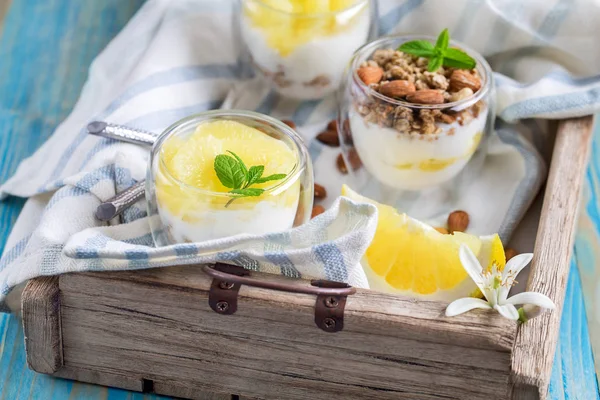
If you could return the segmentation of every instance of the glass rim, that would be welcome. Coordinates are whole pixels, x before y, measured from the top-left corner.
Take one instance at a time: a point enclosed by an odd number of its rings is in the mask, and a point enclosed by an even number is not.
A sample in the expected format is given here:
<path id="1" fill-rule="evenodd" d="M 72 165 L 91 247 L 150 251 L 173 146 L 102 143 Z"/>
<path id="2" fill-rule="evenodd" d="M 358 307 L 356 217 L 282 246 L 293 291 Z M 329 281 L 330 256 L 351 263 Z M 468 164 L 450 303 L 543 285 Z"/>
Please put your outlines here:
<path id="1" fill-rule="evenodd" d="M 154 162 L 154 157 L 158 156 L 160 165 L 168 179 L 187 190 L 210 196 L 231 198 L 231 194 L 227 192 L 218 192 L 197 187 L 186 183 L 175 177 L 165 163 L 164 159 L 161 155 L 162 146 L 167 139 L 189 125 L 193 124 L 197 125 L 206 121 L 217 118 L 225 117 L 238 117 L 247 118 L 272 125 L 286 137 L 290 139 L 294 146 L 293 150 L 298 159 L 291 171 L 287 174 L 286 178 L 274 185 L 263 189 L 265 193 L 277 195 L 289 185 L 297 180 L 303 172 L 306 167 L 308 154 L 302 138 L 290 127 L 284 123 L 272 117 L 253 111 L 230 109 L 225 110 L 215 110 L 207 111 L 191 115 L 175 122 L 168 127 L 159 135 L 152 148 L 150 160 L 150 168 L 151 172 Z M 156 174 L 153 173 L 154 181 L 154 186 L 156 182 Z"/>
<path id="2" fill-rule="evenodd" d="M 450 44 L 463 50 L 477 61 L 478 66 L 482 66 L 484 74 L 482 77 L 484 82 L 480 90 L 468 97 L 457 101 L 440 104 L 417 104 L 402 100 L 394 99 L 383 95 L 366 84 L 358 77 L 357 70 L 357 61 L 368 51 L 374 52 L 377 46 L 385 42 L 392 41 L 403 40 L 407 41 L 414 40 L 428 40 L 435 44 L 437 37 L 426 35 L 387 35 L 381 37 L 362 46 L 356 50 L 352 58 L 350 65 L 352 69 L 352 77 L 354 81 L 358 83 L 359 87 L 371 95 L 383 101 L 399 106 L 403 106 L 418 109 L 437 109 L 441 110 L 461 106 L 467 104 L 473 104 L 485 97 L 491 89 L 493 81 L 493 76 L 491 68 L 485 59 L 476 51 L 461 42 L 450 40 Z"/>
<path id="3" fill-rule="evenodd" d="M 319 12 L 306 13 L 294 12 L 289 12 L 284 10 L 278 9 L 264 2 L 264 0 L 251 0 L 272 11 L 281 14 L 298 18 L 307 18 L 328 17 L 337 15 L 353 9 L 358 8 L 368 3 L 371 0 L 358 0 L 353 4 L 347 7 L 340 10 L 335 11 Z M 240 0 L 242 3 L 247 0 Z"/>

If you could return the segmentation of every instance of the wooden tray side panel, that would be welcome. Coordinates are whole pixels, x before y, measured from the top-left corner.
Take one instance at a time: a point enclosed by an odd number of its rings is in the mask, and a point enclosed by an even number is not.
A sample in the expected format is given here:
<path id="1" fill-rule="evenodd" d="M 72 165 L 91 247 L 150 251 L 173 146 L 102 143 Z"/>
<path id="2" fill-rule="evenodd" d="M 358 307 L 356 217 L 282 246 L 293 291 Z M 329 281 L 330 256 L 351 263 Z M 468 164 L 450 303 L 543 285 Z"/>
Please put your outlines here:
<path id="1" fill-rule="evenodd" d="M 559 125 L 536 241 L 533 260 L 526 290 L 545 294 L 553 300 L 558 308 L 552 312 L 548 312 L 520 326 L 515 344 L 512 363 L 513 375 L 511 381 L 512 399 L 517 400 L 546 399 L 559 332 L 562 308 L 567 283 L 580 197 L 585 169 L 588 159 L 593 130 L 593 116 L 563 121 Z"/>
<path id="2" fill-rule="evenodd" d="M 40 373 L 51 374 L 62 368 L 63 362 L 60 309 L 59 277 L 41 277 L 29 281 L 22 295 L 22 307 L 24 334 L 27 364 L 30 368 Z"/>
<path id="3" fill-rule="evenodd" d="M 430 399 L 439 398 L 462 399 L 506 399 L 510 373 L 510 353 L 517 325 L 484 312 L 465 316 L 464 320 L 443 318 L 443 304 L 406 302 L 413 308 L 406 309 L 405 301 L 391 296 L 383 298 L 369 291 L 361 291 L 348 299 L 344 331 L 334 334 L 321 332 L 312 321 L 315 297 L 247 287 L 241 288 L 237 314 L 230 316 L 218 315 L 208 307 L 208 290 L 210 279 L 201 272 L 193 273 L 183 267 L 131 273 L 66 275 L 61 277 L 63 332 L 65 367 L 108 372 L 114 375 L 131 375 L 154 381 L 157 389 L 165 382 L 215 393 L 229 393 L 258 398 L 321 399 Z M 483 343 L 483 336 L 500 339 L 496 344 L 482 348 L 452 345 L 450 341 Z M 429 329 L 427 321 L 454 326 L 440 334 L 435 324 Z M 426 318 L 422 320 L 413 315 L 418 308 Z M 471 329 L 459 330 L 461 324 L 469 325 Z M 282 279 L 270 275 L 268 279 Z"/>

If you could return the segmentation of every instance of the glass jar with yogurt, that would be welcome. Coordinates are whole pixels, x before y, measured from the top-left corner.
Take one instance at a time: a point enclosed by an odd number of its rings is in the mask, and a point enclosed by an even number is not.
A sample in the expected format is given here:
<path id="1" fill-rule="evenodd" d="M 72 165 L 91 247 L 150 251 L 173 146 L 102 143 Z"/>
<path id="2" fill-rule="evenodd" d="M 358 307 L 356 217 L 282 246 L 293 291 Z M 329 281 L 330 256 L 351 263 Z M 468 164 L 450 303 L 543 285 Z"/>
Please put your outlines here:
<path id="1" fill-rule="evenodd" d="M 305 100 L 321 98 L 335 91 L 339 86 L 348 61 L 356 49 L 363 45 L 376 31 L 376 2 L 372 0 L 239 0 L 238 20 L 240 41 L 242 42 L 247 60 L 258 74 L 263 76 L 277 92 L 286 97 Z"/>
<path id="2" fill-rule="evenodd" d="M 441 66 L 435 73 L 427 70 L 428 60 L 398 51 L 399 46 L 408 41 L 425 40 L 435 43 L 437 38 L 422 36 L 392 36 L 379 39 L 364 46 L 355 53 L 346 77 L 343 90 L 344 95 L 339 114 L 340 137 L 346 157 L 350 155 L 358 156 L 364 167 L 354 173 L 354 185 L 365 194 L 409 212 L 414 216 L 427 217 L 436 213 L 435 207 L 427 212 L 427 202 L 435 198 L 438 205 L 451 202 L 478 170 L 476 165 L 481 163 L 485 154 L 486 140 L 493 128 L 494 112 L 494 89 L 492 72 L 485 59 L 476 52 L 461 43 L 451 42 L 450 46 L 461 49 L 475 59 L 476 67 L 470 71 Z"/>
<path id="3" fill-rule="evenodd" d="M 203 113 L 186 118 L 174 124 L 159 136 L 152 150 L 146 183 L 146 196 L 152 234 L 156 245 L 161 246 L 177 243 L 200 242 L 241 234 L 262 234 L 283 231 L 307 222 L 310 218 L 313 199 L 313 175 L 311 162 L 302 140 L 294 130 L 278 120 L 254 112 L 231 110 L 217 110 Z"/>

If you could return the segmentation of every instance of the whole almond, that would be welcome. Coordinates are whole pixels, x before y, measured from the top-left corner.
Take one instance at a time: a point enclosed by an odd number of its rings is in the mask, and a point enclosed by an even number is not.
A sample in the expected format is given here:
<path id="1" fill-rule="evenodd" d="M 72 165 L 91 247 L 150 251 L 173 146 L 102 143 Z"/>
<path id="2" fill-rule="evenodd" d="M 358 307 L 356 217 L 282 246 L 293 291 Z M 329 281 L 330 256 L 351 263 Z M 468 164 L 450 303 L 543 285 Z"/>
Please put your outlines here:
<path id="1" fill-rule="evenodd" d="M 444 99 L 443 94 L 437 90 L 431 89 L 425 89 L 423 90 L 419 90 L 407 96 L 406 99 L 410 102 L 418 104 L 444 104 Z"/>
<path id="2" fill-rule="evenodd" d="M 348 170 L 342 154 L 341 153 L 337 156 L 336 160 L 336 164 L 339 171 L 343 174 L 347 174 L 348 172 Z"/>
<path id="3" fill-rule="evenodd" d="M 369 66 L 358 68 L 357 73 L 358 77 L 367 85 L 369 85 L 380 82 L 382 78 L 384 73 L 383 69 L 379 67 Z"/>
<path id="4" fill-rule="evenodd" d="M 322 199 L 326 198 L 327 194 L 325 187 L 316 183 L 314 183 L 314 198 L 318 199 Z"/>
<path id="5" fill-rule="evenodd" d="M 312 210 L 311 217 L 312 218 L 314 218 L 319 215 L 325 212 L 325 208 L 323 206 L 319 205 L 315 205 Z"/>
<path id="6" fill-rule="evenodd" d="M 350 148 L 348 154 L 349 161 L 351 166 L 353 170 L 357 170 L 358 169 L 362 166 L 362 162 L 355 148 Z"/>
<path id="7" fill-rule="evenodd" d="M 517 255 L 517 251 L 514 249 L 510 248 L 506 248 L 505 251 L 506 262 L 507 261 L 508 261 L 512 258 Z"/>
<path id="8" fill-rule="evenodd" d="M 333 120 L 329 122 L 327 126 L 327 130 L 331 130 L 336 131 L 338 130 L 338 125 L 337 120 Z"/>
<path id="9" fill-rule="evenodd" d="M 446 228 L 442 227 L 435 227 L 434 229 L 438 231 L 440 233 L 445 234 L 449 234 L 448 230 Z"/>
<path id="10" fill-rule="evenodd" d="M 316 139 L 322 143 L 333 147 L 337 147 L 341 144 L 340 143 L 339 137 L 337 131 L 329 130 L 322 132 L 316 136 Z"/>
<path id="11" fill-rule="evenodd" d="M 394 80 L 389 82 L 382 85 L 379 90 L 381 94 L 388 97 L 395 98 L 400 98 L 406 96 L 415 92 L 416 90 L 415 86 L 413 83 L 406 80 Z"/>
<path id="12" fill-rule="evenodd" d="M 448 217 L 447 225 L 449 232 L 465 232 L 468 227 L 469 223 L 469 214 L 462 210 L 458 210 L 451 213 Z"/>
<path id="13" fill-rule="evenodd" d="M 465 88 L 470 88 L 473 92 L 477 92 L 481 87 L 481 82 L 480 78 L 465 70 L 456 70 L 452 72 L 450 79 L 450 87 L 451 91 L 457 92 Z"/>
<path id="14" fill-rule="evenodd" d="M 282 122 L 290 127 L 290 128 L 295 129 L 296 129 L 296 125 L 293 121 L 289 120 L 282 120 Z"/>

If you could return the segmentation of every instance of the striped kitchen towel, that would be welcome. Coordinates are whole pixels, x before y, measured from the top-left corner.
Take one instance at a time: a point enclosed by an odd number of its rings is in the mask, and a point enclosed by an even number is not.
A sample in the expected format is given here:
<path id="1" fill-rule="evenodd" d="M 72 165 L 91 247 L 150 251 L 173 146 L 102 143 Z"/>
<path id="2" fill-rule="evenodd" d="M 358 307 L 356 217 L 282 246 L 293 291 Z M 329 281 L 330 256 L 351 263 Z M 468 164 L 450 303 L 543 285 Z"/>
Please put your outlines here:
<path id="1" fill-rule="evenodd" d="M 318 181 L 337 194 L 342 180 L 333 167 L 334 150 L 322 146 L 312 138 L 336 112 L 334 99 L 296 103 L 281 98 L 253 81 L 239 79 L 241 67 L 232 29 L 232 0 L 149 0 L 121 33 L 107 47 L 92 64 L 88 80 L 72 113 L 56 130 L 52 137 L 31 157 L 22 163 L 14 176 L 0 187 L 0 196 L 21 196 L 29 199 L 10 236 L 0 266 L 0 307 L 6 309 L 5 299 L 15 286 L 36 276 L 78 271 L 132 269 L 225 260 L 251 268 L 290 275 L 344 280 L 361 287 L 367 283 L 356 264 L 373 235 L 376 213 L 373 207 L 330 196 L 330 210 L 304 227 L 264 237 L 240 236 L 207 243 L 153 249 L 143 203 L 128 209 L 120 225 L 103 226 L 92 217 L 96 205 L 144 177 L 148 151 L 130 144 L 87 136 L 85 126 L 91 120 L 103 120 L 137 127 L 158 133 L 175 121 L 190 114 L 222 106 L 254 109 L 278 117 L 293 118 L 309 146 Z M 500 1 L 382 0 L 378 3 L 380 34 L 411 32 L 433 34 L 448 26 L 453 37 L 470 45 L 486 56 L 497 73 L 497 129 L 484 168 L 454 206 L 470 210 L 474 233 L 500 232 L 507 239 L 539 189 L 545 175 L 544 155 L 547 131 L 543 118 L 559 118 L 588 114 L 600 109 L 600 52 L 594 51 L 600 7 L 597 2 L 558 0 L 544 2 Z"/>

